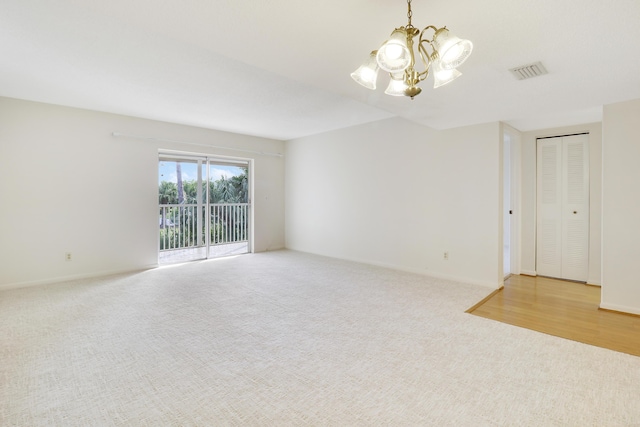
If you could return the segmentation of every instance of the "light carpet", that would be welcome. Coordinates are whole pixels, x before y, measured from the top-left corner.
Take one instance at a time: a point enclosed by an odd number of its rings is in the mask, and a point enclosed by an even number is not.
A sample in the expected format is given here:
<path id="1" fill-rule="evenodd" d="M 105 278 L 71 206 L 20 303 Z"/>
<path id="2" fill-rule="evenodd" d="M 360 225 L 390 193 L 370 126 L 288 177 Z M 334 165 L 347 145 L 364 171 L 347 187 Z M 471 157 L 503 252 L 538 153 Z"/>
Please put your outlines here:
<path id="1" fill-rule="evenodd" d="M 547 335 L 473 316 L 463 312 L 490 292 L 486 288 L 290 251 L 280 251 L 179 265 L 126 275 L 0 292 L 0 424 L 7 426 L 421 426 L 640 426 L 640 358 Z"/>

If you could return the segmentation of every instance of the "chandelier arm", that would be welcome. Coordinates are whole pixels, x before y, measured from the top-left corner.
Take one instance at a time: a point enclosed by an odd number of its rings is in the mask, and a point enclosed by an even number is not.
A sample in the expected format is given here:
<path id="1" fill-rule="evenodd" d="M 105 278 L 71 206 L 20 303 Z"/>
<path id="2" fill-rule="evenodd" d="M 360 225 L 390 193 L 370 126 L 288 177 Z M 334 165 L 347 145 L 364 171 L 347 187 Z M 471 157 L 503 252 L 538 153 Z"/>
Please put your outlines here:
<path id="1" fill-rule="evenodd" d="M 430 69 L 431 63 L 428 53 L 422 45 L 423 44 L 419 44 L 418 46 L 418 50 L 420 54 L 421 59 L 425 67 L 425 70 L 421 72 L 417 73 L 417 75 L 418 81 L 422 81 L 426 79 L 428 77 Z"/>
<path id="2" fill-rule="evenodd" d="M 418 51 L 420 54 L 421 59 L 426 69 L 424 73 L 428 73 L 432 60 L 432 55 L 429 54 L 425 47 L 423 43 L 428 43 L 423 40 L 422 39 L 418 45 Z M 431 45 L 433 51 L 433 47 L 430 42 L 429 45 Z"/>
<path id="3" fill-rule="evenodd" d="M 420 36 L 420 43 L 425 42 L 432 44 L 433 42 L 433 38 L 431 39 L 426 39 L 425 37 L 428 30 L 432 30 L 434 31 L 434 35 L 435 37 L 435 33 L 439 30 L 437 27 L 431 25 L 426 27 L 421 31 Z"/>
<path id="4" fill-rule="evenodd" d="M 414 48 L 414 43 L 413 38 L 419 34 L 418 30 L 414 28 L 407 28 L 407 38 L 406 42 L 410 55 L 410 63 L 406 70 L 406 76 L 410 76 L 415 69 L 415 65 L 416 63 L 414 51 L 413 46 Z"/>
<path id="5" fill-rule="evenodd" d="M 425 80 L 428 76 L 429 70 L 427 70 L 423 72 L 417 74 L 417 78 L 418 82 L 421 82 Z"/>

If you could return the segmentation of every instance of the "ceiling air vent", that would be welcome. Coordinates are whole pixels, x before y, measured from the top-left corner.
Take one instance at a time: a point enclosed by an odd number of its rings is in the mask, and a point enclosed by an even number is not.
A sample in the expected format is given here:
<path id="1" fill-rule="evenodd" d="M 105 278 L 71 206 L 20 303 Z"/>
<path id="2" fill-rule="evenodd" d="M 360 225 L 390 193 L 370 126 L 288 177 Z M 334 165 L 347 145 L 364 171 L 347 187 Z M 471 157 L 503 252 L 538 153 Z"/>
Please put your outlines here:
<path id="1" fill-rule="evenodd" d="M 519 80 L 522 80 L 540 76 L 548 73 L 544 66 L 543 66 L 541 62 L 534 63 L 510 69 L 511 73 Z"/>

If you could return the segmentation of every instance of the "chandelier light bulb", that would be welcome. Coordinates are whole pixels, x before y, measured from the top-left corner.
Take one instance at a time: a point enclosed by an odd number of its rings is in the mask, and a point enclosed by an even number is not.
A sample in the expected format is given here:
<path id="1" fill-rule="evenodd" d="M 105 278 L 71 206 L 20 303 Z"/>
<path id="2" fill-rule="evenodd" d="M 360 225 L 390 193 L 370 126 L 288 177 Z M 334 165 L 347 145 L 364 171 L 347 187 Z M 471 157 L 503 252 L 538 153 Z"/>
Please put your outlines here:
<path id="1" fill-rule="evenodd" d="M 355 71 L 350 75 L 356 82 L 369 89 L 374 90 L 376 89 L 376 85 L 377 77 L 379 69 L 378 64 L 376 58 L 377 51 L 373 51 L 365 62 Z"/>
<path id="2" fill-rule="evenodd" d="M 451 82 L 462 75 L 458 70 L 454 69 L 446 69 L 442 68 L 441 60 L 437 60 L 432 63 L 434 75 L 434 88 L 438 88 Z"/>
<path id="3" fill-rule="evenodd" d="M 396 73 L 404 70 L 411 64 L 411 53 L 407 46 L 407 34 L 404 28 L 400 28 L 395 30 L 391 35 L 389 40 L 378 50 L 377 57 L 378 66 L 389 73 Z"/>
<path id="4" fill-rule="evenodd" d="M 361 76 L 362 80 L 369 82 L 374 82 L 376 79 L 377 75 L 376 71 L 371 69 L 372 68 L 364 68 L 361 73 Z"/>
<path id="5" fill-rule="evenodd" d="M 398 74 L 392 74 L 389 84 L 386 90 L 385 89 L 385 94 L 393 96 L 405 96 L 405 91 L 407 90 L 408 86 L 404 80 L 404 73 L 400 73 Z"/>
<path id="6" fill-rule="evenodd" d="M 445 27 L 436 32 L 433 43 L 437 52 L 438 52 L 443 69 L 451 69 L 456 68 L 464 62 L 470 55 L 474 45 L 468 40 L 461 39 L 451 34 Z"/>
<path id="7" fill-rule="evenodd" d="M 446 51 L 443 56 L 443 60 L 445 63 L 449 63 L 453 62 L 458 58 L 460 57 L 463 52 L 463 47 L 458 44 L 454 44 L 447 50 Z"/>
<path id="8" fill-rule="evenodd" d="M 401 59 L 402 56 L 404 52 L 402 47 L 398 44 L 394 43 L 390 43 L 385 46 L 385 55 L 391 60 L 396 60 Z"/>

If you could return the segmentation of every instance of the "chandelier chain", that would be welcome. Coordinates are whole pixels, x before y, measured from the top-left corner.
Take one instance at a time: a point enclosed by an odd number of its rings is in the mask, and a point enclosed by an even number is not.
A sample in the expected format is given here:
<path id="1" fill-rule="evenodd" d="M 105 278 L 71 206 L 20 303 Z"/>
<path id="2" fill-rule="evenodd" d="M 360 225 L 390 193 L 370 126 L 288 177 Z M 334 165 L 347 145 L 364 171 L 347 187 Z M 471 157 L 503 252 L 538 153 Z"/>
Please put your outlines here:
<path id="1" fill-rule="evenodd" d="M 413 27 L 412 24 L 412 13 L 411 4 L 412 0 L 407 0 L 408 8 L 407 19 L 408 17 L 408 23 L 407 27 Z"/>

